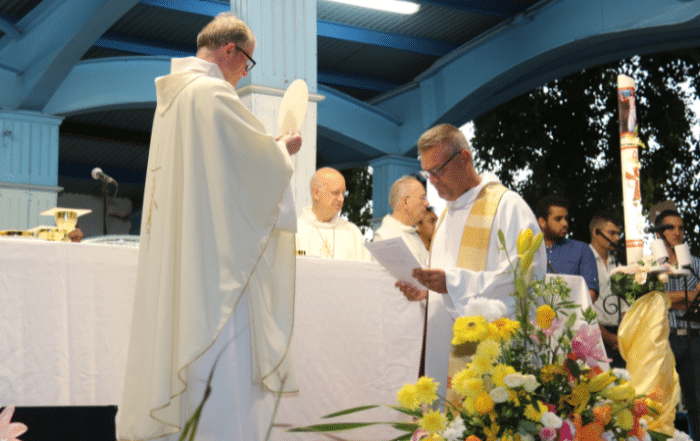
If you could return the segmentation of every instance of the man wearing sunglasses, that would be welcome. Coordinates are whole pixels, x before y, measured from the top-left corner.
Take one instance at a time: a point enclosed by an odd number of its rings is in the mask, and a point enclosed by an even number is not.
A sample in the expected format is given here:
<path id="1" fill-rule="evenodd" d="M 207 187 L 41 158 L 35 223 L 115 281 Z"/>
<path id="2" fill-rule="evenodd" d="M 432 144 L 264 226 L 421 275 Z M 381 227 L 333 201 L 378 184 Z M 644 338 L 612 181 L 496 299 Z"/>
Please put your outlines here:
<path id="1" fill-rule="evenodd" d="M 196 57 L 173 59 L 171 74 L 156 79 L 157 100 L 146 180 L 137 282 L 123 402 L 120 408 L 119 438 L 123 440 L 177 439 L 207 392 L 207 399 L 197 426 L 197 439 L 263 439 L 273 411 L 277 391 L 292 391 L 297 387 L 292 363 L 287 350 L 291 332 L 294 298 L 294 234 L 297 222 L 291 199 L 285 200 L 293 170 L 290 157 L 301 148 L 301 137 L 290 133 L 275 139 L 241 101 L 234 87 L 254 66 L 255 37 L 245 22 L 226 12 L 213 19 L 198 35 Z"/>
<path id="2" fill-rule="evenodd" d="M 416 301 L 429 296 L 427 338 L 425 344 L 425 375 L 436 379 L 440 384 L 437 395 L 445 397 L 451 345 L 453 319 L 467 315 L 479 315 L 481 311 L 471 311 L 468 306 L 469 300 L 475 297 L 483 297 L 501 300 L 507 306 L 507 314 L 513 317 L 515 312 L 513 276 L 505 274 L 510 268 L 505 252 L 501 251 L 498 235 L 500 229 L 504 234 L 509 256 L 513 259 L 518 255 L 516 241 L 520 231 L 529 228 L 536 234 L 540 231 L 534 215 L 526 202 L 517 193 L 507 190 L 491 172 L 479 175 L 475 169 L 469 144 L 463 133 L 451 124 L 441 124 L 426 131 L 417 142 L 423 172 L 434 186 L 440 196 L 447 201 L 447 208 L 438 220 L 431 247 L 429 268 L 413 270 L 413 275 L 423 286 L 416 286 L 397 281 L 397 286 L 409 300 Z M 542 279 L 545 274 L 546 254 L 542 246 L 535 255 L 532 265 L 535 277 Z"/>

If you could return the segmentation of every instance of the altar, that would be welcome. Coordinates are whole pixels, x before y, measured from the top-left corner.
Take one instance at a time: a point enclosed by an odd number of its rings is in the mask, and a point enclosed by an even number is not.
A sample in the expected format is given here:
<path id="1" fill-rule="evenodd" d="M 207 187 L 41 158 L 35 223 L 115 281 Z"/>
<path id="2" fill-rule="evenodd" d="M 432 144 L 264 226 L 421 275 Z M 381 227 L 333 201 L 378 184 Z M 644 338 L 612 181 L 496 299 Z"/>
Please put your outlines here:
<path id="1" fill-rule="evenodd" d="M 0 365 L 0 395 L 4 403 L 24 407 L 41 406 L 116 406 L 121 402 L 139 248 L 125 246 L 80 244 L 23 239 L 1 238 L 0 243 L 0 303 L 0 327 L 3 361 Z M 394 286 L 394 279 L 374 262 L 329 261 L 310 257 L 297 257 L 295 317 L 291 349 L 298 376 L 300 391 L 296 396 L 282 399 L 276 419 L 275 440 L 319 439 L 321 435 L 283 433 L 287 427 L 320 423 L 321 416 L 351 407 L 372 404 L 396 404 L 396 392 L 405 384 L 417 380 L 422 336 L 423 310 L 419 303 L 407 301 Z M 583 280 L 576 276 L 562 276 L 572 288 L 572 299 L 583 304 L 591 304 Z M 402 416 L 391 409 L 347 416 L 346 420 L 395 420 Z M 386 427 L 376 426 L 347 436 L 339 435 L 336 439 L 377 439 L 388 432 Z M 28 422 L 29 430 L 22 438 L 31 441 L 32 424 Z"/>

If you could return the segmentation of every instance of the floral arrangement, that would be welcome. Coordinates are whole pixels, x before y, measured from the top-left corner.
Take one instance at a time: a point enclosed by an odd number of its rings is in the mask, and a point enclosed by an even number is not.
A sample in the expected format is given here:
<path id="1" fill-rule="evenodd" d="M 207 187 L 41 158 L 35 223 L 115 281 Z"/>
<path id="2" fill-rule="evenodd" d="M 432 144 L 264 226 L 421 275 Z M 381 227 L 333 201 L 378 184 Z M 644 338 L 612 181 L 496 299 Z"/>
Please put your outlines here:
<path id="1" fill-rule="evenodd" d="M 592 308 L 583 311 L 569 299 L 570 289 L 562 279 L 554 278 L 548 282 L 533 280 L 532 260 L 542 241 L 542 234 L 533 237 L 532 230 L 520 232 L 517 242 L 518 257 L 510 260 L 515 283 L 516 321 L 505 317 L 506 306 L 498 300 L 474 298 L 466 308 L 476 313 L 456 319 L 453 329 L 453 344 L 476 343 L 476 350 L 467 366 L 448 381 L 448 388 L 459 397 L 455 402 L 437 396 L 438 383 L 432 378 L 422 377 L 414 384 L 405 384 L 397 393 L 398 405 L 391 408 L 413 417 L 413 422 L 387 423 L 406 433 L 392 440 L 461 441 L 637 441 L 666 440 L 668 436 L 647 431 L 647 419 L 658 415 L 659 404 L 648 397 L 638 396 L 630 384 L 628 372 L 623 369 L 603 370 L 599 362 L 609 362 L 599 345 L 600 334 Z M 293 431 L 330 431 L 351 429 L 377 423 L 336 423 L 297 428 Z M 357 412 L 378 406 L 364 406 L 330 415 L 326 418 Z M 584 322 L 574 330 L 578 309 Z M 504 235 L 499 231 L 500 246 L 507 253 Z M 675 441 L 684 439 L 680 432 Z"/>
<path id="2" fill-rule="evenodd" d="M 668 265 L 657 265 L 652 256 L 645 256 L 643 260 L 635 264 L 615 268 L 611 273 L 610 279 L 611 285 L 611 291 L 615 294 L 626 299 L 629 304 L 638 298 L 652 291 L 664 291 L 664 284 L 668 282 L 668 276 L 667 272 L 671 269 Z"/>

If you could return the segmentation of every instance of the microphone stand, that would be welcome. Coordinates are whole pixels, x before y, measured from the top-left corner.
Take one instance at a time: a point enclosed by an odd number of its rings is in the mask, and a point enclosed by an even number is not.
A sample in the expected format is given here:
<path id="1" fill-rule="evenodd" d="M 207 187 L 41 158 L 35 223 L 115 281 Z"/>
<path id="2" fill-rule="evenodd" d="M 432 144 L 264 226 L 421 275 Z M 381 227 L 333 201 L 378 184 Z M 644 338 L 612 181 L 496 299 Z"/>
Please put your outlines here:
<path id="1" fill-rule="evenodd" d="M 102 185 L 103 205 L 103 235 L 107 236 L 107 226 L 106 222 L 107 218 L 107 208 L 108 186 L 108 182 L 106 181 L 102 181 Z"/>
<path id="2" fill-rule="evenodd" d="M 614 296 L 617 297 L 617 304 L 612 303 L 607 301 L 607 299 L 603 299 L 603 308 L 607 313 L 612 314 L 618 314 L 618 327 L 622 319 L 621 302 L 624 301 L 629 307 L 629 304 L 626 299 L 623 299 L 619 296 Z M 605 239 L 612 247 L 614 249 L 608 253 L 611 255 L 615 255 L 617 261 L 617 244 L 605 235 L 600 229 L 596 229 L 595 232 Z"/>
<path id="3" fill-rule="evenodd" d="M 688 402 L 692 404 L 686 408 L 688 423 L 694 438 L 700 434 L 700 423 L 699 416 L 700 409 L 697 408 L 697 399 L 696 384 L 698 380 L 695 377 L 695 362 L 692 349 L 692 339 L 690 321 L 696 322 L 700 322 L 700 303 L 697 295 L 693 302 L 689 302 L 688 289 L 688 273 L 675 274 L 670 276 L 675 277 L 684 277 L 684 285 L 686 313 L 681 317 L 676 318 L 685 321 L 687 351 L 690 362 L 690 379 L 691 387 L 688 396 Z M 674 249 L 663 233 L 659 234 L 670 251 Z M 694 270 L 690 267 L 681 269 L 689 269 L 698 281 L 698 277 Z"/>

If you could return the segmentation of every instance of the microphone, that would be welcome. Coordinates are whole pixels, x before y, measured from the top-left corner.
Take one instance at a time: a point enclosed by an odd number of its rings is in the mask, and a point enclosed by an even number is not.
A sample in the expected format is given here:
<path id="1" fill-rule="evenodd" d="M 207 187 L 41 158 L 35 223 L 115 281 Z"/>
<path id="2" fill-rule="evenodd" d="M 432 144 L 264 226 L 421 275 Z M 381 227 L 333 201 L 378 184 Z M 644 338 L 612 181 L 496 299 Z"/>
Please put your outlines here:
<path id="1" fill-rule="evenodd" d="M 600 229 L 597 229 L 596 228 L 595 233 L 603 237 L 608 243 L 614 247 L 618 246 L 617 245 L 617 243 L 612 241 L 612 240 L 605 235 Z"/>
<path id="2" fill-rule="evenodd" d="M 107 184 L 112 183 L 116 184 L 118 182 L 117 181 L 108 175 L 103 172 L 101 168 L 97 167 L 96 167 L 92 170 L 91 174 L 94 180 L 100 180 L 103 182 Z"/>
<path id="3" fill-rule="evenodd" d="M 661 233 L 666 230 L 674 228 L 672 225 L 668 224 L 661 224 L 661 225 L 649 227 L 646 227 L 642 230 L 646 233 L 654 233 L 658 232 Z"/>

